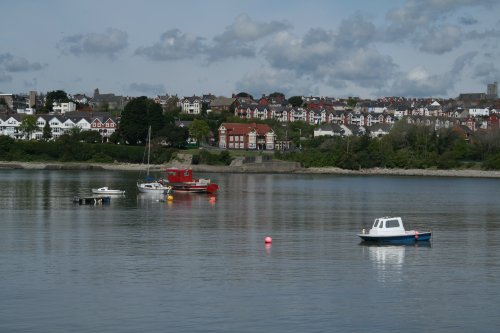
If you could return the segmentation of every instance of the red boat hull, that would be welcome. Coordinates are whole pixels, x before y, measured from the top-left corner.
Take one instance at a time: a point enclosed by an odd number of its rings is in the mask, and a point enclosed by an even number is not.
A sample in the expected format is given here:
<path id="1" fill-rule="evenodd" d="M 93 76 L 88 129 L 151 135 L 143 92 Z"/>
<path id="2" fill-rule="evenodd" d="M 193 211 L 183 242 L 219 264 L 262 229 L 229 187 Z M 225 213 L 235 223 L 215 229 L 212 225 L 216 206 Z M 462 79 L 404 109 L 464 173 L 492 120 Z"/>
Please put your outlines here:
<path id="1" fill-rule="evenodd" d="M 216 192 L 218 189 L 218 185 L 210 182 L 210 179 L 197 179 L 193 178 L 192 171 L 191 169 L 179 169 L 171 168 L 166 170 L 167 178 L 170 186 L 172 186 L 173 190 L 179 192 L 202 193 L 207 193 L 211 194 Z"/>
<path id="2" fill-rule="evenodd" d="M 206 185 L 200 185 L 185 183 L 179 183 L 177 184 L 170 184 L 172 187 L 174 191 L 180 192 L 201 193 L 210 193 L 208 194 L 215 193 L 218 189 L 218 185 L 213 183 Z"/>

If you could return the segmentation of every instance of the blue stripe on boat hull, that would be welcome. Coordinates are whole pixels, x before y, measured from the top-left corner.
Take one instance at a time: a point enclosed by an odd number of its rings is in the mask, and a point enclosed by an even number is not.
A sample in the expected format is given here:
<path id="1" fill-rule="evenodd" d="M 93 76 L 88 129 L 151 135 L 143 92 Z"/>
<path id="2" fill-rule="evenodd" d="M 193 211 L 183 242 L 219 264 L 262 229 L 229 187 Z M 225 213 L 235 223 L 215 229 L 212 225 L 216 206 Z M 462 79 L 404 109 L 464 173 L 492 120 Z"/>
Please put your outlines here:
<path id="1" fill-rule="evenodd" d="M 430 241 L 431 236 L 431 232 L 423 232 L 418 234 L 418 238 L 414 235 L 390 236 L 382 236 L 358 235 L 365 241 L 382 243 L 391 244 L 405 244 L 418 242 L 423 241 Z"/>

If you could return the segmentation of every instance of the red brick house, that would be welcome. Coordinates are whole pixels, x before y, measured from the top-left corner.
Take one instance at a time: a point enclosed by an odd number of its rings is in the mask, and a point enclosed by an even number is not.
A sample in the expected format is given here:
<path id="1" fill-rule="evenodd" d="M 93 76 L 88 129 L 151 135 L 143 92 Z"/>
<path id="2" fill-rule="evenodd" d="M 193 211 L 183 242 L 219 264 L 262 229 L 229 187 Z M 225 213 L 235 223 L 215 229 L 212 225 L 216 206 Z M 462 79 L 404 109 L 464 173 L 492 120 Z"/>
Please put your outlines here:
<path id="1" fill-rule="evenodd" d="M 218 130 L 219 134 L 219 148 L 226 149 L 264 150 L 274 150 L 275 146 L 275 133 L 269 125 L 263 124 L 257 124 L 253 123 L 249 124 L 245 123 L 222 123 Z"/>

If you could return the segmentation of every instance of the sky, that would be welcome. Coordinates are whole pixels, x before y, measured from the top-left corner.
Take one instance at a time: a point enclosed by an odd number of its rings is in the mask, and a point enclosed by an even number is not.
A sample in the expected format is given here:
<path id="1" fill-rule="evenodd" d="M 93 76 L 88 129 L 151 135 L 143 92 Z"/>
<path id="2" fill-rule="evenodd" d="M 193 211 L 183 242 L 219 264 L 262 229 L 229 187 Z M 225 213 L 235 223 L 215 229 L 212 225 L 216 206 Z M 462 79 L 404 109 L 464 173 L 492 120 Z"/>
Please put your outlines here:
<path id="1" fill-rule="evenodd" d="M 85 0 L 3 0 L 0 9 L 0 92 L 19 94 L 33 90 L 44 93 L 61 89 L 70 94 L 85 94 L 91 97 L 96 87 L 102 93 L 130 96 L 176 95 L 180 97 L 207 94 L 229 97 L 240 92 L 247 92 L 255 97 L 276 92 L 284 93 L 288 97 L 299 95 L 314 96 L 377 98 L 387 96 L 455 98 L 461 93 L 485 93 L 487 84 L 500 80 L 500 1 L 496 0 L 353 0 L 345 1 L 323 0 L 184 0 L 180 1 L 160 0 Z"/>

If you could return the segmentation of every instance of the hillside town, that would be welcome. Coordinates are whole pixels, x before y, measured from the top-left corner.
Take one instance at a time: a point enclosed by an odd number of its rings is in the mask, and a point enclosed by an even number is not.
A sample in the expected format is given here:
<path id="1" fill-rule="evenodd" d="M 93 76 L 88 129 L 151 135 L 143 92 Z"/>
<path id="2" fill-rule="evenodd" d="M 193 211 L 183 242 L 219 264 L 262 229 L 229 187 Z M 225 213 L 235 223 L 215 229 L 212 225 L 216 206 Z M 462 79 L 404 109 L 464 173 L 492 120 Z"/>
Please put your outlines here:
<path id="1" fill-rule="evenodd" d="M 287 99 L 281 92 L 254 98 L 245 92 L 229 97 L 219 97 L 209 94 L 199 96 L 181 97 L 174 95 L 154 96 L 154 102 L 158 104 L 168 113 L 174 106 L 183 114 L 195 117 L 209 114 L 226 112 L 246 121 L 244 126 L 240 123 L 221 123 L 217 133 L 212 135 L 215 145 L 222 149 L 266 150 L 281 150 L 290 148 L 290 143 L 287 137 L 279 137 L 271 126 L 261 123 L 267 120 L 283 123 L 303 122 L 314 127 L 313 136 L 357 136 L 368 135 L 373 138 L 387 135 L 396 121 L 403 120 L 409 123 L 426 125 L 435 129 L 446 128 L 453 128 L 467 141 L 473 133 L 499 127 L 500 100 L 498 96 L 498 82 L 488 84 L 484 93 L 464 93 L 453 99 L 386 97 L 375 100 L 356 98 L 340 98 L 313 96 L 296 96 Z M 49 126 L 52 140 L 76 127 L 84 131 L 94 131 L 99 134 L 102 142 L 109 142 L 109 138 L 119 129 L 121 112 L 134 97 L 100 93 L 96 88 L 92 97 L 82 94 L 68 95 L 68 101 L 54 101 L 47 110 L 45 95 L 32 91 L 25 95 L 19 94 L 0 93 L 0 134 L 22 140 L 27 139 L 42 140 L 44 127 Z M 26 133 L 20 129 L 23 119 L 27 115 L 35 116 L 37 128 L 32 133 Z M 187 122 L 177 121 L 177 126 L 188 126 Z M 45 112 L 38 111 L 45 107 Z"/>

